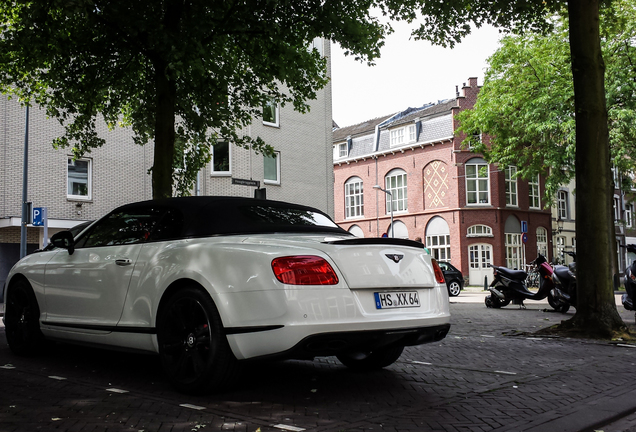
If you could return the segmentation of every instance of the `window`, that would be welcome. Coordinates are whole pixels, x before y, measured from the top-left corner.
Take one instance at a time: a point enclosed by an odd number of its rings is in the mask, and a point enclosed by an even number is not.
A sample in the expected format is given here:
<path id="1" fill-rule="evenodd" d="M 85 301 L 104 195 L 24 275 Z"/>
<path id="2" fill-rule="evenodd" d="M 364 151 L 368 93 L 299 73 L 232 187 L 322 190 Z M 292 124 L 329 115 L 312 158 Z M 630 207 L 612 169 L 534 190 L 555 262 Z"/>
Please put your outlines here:
<path id="1" fill-rule="evenodd" d="M 626 226 L 630 228 L 633 227 L 633 219 L 634 207 L 633 203 L 629 203 L 625 205 L 625 220 Z"/>
<path id="2" fill-rule="evenodd" d="M 469 163 L 466 164 L 466 180 L 467 200 L 467 204 L 489 204 L 489 177 L 488 164 L 479 162 Z"/>
<path id="3" fill-rule="evenodd" d="M 398 129 L 394 129 L 390 131 L 390 145 L 393 146 L 399 145 L 404 143 L 404 128 L 400 128 Z"/>
<path id="4" fill-rule="evenodd" d="M 620 188 L 620 178 L 619 171 L 616 167 L 612 167 L 611 170 L 612 170 L 613 180 L 613 185 L 614 189 L 616 189 Z"/>
<path id="5" fill-rule="evenodd" d="M 416 126 L 414 123 L 413 125 L 409 125 L 408 128 L 409 142 L 415 142 L 416 140 Z"/>
<path id="6" fill-rule="evenodd" d="M 344 143 L 339 144 L 338 148 L 339 152 L 339 156 L 340 158 L 347 157 L 348 155 L 348 147 L 346 142 Z"/>
<path id="7" fill-rule="evenodd" d="M 488 268 L 488 264 L 491 263 L 491 254 L 492 246 L 487 244 L 478 244 L 469 246 L 469 262 L 470 268 L 475 269 L 484 269 Z"/>
<path id="8" fill-rule="evenodd" d="M 315 37 L 311 43 L 310 42 L 309 49 L 310 51 L 314 49 L 316 49 L 321 56 L 323 55 L 323 39 L 320 37 Z"/>
<path id="9" fill-rule="evenodd" d="M 230 159 L 231 154 L 229 142 L 225 141 L 217 141 L 217 143 L 212 146 L 211 164 L 212 170 L 212 175 L 226 175 L 231 173 L 231 163 L 230 165 L 231 157 Z"/>
<path id="10" fill-rule="evenodd" d="M 346 218 L 360 217 L 364 216 L 364 207 L 363 184 L 362 180 L 357 177 L 353 177 L 345 182 L 345 204 Z"/>
<path id="11" fill-rule="evenodd" d="M 264 155 L 264 183 L 269 184 L 280 184 L 280 153 L 276 151 L 272 157 Z"/>
<path id="12" fill-rule="evenodd" d="M 484 225 L 474 225 L 470 227 L 469 227 L 467 231 L 467 237 L 493 237 L 492 231 L 491 227 Z"/>
<path id="13" fill-rule="evenodd" d="M 86 200 L 91 200 L 91 179 L 92 175 L 91 170 L 91 159 L 80 159 L 74 160 L 69 156 L 67 166 L 67 198 Z"/>
<path id="14" fill-rule="evenodd" d="M 516 176 L 517 168 L 514 166 L 510 166 L 505 169 L 505 177 L 506 199 L 506 205 L 516 207 L 518 206 L 517 193 L 517 181 Z"/>
<path id="15" fill-rule="evenodd" d="M 393 211 L 407 211 L 407 176 L 406 172 L 400 169 L 394 169 L 385 177 L 385 189 L 391 193 L 391 195 L 386 194 L 387 202 L 387 214 L 391 212 L 391 200 L 393 205 Z"/>
<path id="16" fill-rule="evenodd" d="M 621 220 L 620 202 L 619 198 L 615 196 L 614 198 L 613 196 L 613 205 L 614 217 L 614 221 L 618 221 Z"/>
<path id="17" fill-rule="evenodd" d="M 557 255 L 555 258 L 557 263 L 565 263 L 564 259 L 565 255 L 564 253 L 566 245 L 566 237 L 564 236 L 559 236 L 557 237 L 556 238 L 556 243 Z"/>
<path id="18" fill-rule="evenodd" d="M 506 267 L 513 269 L 522 269 L 522 248 L 521 233 L 505 233 L 505 241 L 506 263 Z"/>
<path id="19" fill-rule="evenodd" d="M 432 235 L 430 236 L 426 236 L 426 246 L 430 251 L 432 257 L 439 261 L 445 261 L 450 262 L 451 258 L 450 239 L 450 235 Z"/>
<path id="20" fill-rule="evenodd" d="M 473 133 L 471 138 L 468 142 L 468 150 L 472 150 L 473 149 L 475 145 L 480 144 L 482 141 L 482 133 L 479 131 Z"/>
<path id="21" fill-rule="evenodd" d="M 263 106 L 263 124 L 270 126 L 279 127 L 279 106 L 277 102 L 272 98 L 267 101 Z"/>
<path id="22" fill-rule="evenodd" d="M 557 217 L 563 220 L 568 219 L 568 192 L 563 190 L 559 190 L 557 194 Z"/>
<path id="23" fill-rule="evenodd" d="M 536 231 L 537 252 L 547 258 L 548 250 L 548 241 L 547 230 L 542 227 L 538 227 Z"/>
<path id="24" fill-rule="evenodd" d="M 530 208 L 540 209 L 540 191 L 539 174 L 531 178 L 528 183 L 529 187 L 529 204 Z"/>

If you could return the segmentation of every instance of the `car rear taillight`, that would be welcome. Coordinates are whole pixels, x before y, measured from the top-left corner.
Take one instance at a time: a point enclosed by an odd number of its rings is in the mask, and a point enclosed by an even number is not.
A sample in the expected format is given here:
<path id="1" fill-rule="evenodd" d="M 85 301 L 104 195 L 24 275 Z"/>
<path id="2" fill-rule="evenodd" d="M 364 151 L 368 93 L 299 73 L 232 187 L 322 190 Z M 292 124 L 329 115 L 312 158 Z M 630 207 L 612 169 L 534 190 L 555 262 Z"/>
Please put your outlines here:
<path id="1" fill-rule="evenodd" d="M 338 283 L 338 278 L 335 272 L 331 266 L 325 259 L 318 256 L 287 256 L 274 259 L 271 264 L 274 274 L 279 281 L 286 284 L 297 285 L 334 285 Z"/>
<path id="2" fill-rule="evenodd" d="M 445 283 L 444 275 L 441 269 L 438 264 L 436 258 L 431 260 L 433 267 L 436 281 L 439 283 Z"/>

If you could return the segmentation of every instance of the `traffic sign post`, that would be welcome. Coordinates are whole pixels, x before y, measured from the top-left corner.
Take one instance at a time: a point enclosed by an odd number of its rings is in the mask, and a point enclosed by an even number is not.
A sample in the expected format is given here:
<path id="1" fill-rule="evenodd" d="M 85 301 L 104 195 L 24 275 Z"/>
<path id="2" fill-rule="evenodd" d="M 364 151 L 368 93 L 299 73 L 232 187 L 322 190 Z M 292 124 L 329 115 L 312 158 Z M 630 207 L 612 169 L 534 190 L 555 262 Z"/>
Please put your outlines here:
<path id="1" fill-rule="evenodd" d="M 32 226 L 43 226 L 43 237 L 42 248 L 46 247 L 48 243 L 48 214 L 47 207 L 35 207 L 33 209 Z"/>

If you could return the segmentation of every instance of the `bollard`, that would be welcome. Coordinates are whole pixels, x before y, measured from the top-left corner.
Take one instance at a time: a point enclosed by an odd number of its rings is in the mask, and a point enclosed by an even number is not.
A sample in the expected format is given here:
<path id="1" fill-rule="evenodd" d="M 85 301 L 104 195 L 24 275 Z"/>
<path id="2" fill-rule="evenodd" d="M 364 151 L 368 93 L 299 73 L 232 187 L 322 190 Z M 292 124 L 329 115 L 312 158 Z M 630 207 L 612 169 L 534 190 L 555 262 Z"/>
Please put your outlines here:
<path id="1" fill-rule="evenodd" d="M 486 275 L 484 278 L 484 291 L 487 291 L 488 289 L 488 280 Z"/>

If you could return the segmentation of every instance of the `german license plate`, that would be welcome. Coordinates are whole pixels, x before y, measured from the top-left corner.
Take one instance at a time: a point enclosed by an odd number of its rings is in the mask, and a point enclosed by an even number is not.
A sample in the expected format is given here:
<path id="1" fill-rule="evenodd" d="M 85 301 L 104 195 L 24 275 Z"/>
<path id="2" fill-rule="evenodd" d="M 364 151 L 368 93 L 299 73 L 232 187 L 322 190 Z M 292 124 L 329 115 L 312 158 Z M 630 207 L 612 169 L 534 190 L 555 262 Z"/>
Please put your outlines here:
<path id="1" fill-rule="evenodd" d="M 420 307 L 420 299 L 417 291 L 402 291 L 398 292 L 392 291 L 394 292 L 376 292 L 374 293 L 376 309 L 402 308 L 413 307 Z"/>

